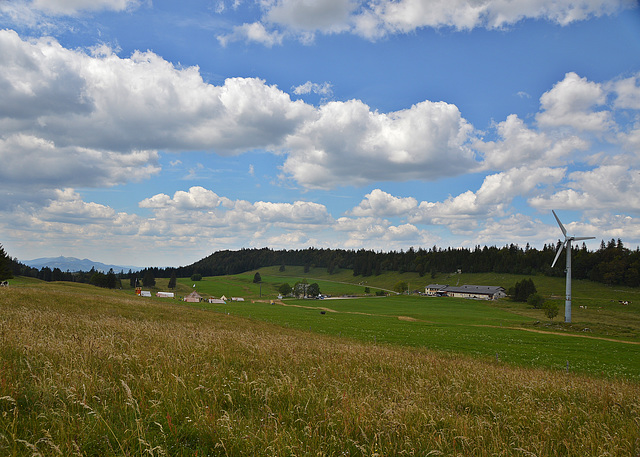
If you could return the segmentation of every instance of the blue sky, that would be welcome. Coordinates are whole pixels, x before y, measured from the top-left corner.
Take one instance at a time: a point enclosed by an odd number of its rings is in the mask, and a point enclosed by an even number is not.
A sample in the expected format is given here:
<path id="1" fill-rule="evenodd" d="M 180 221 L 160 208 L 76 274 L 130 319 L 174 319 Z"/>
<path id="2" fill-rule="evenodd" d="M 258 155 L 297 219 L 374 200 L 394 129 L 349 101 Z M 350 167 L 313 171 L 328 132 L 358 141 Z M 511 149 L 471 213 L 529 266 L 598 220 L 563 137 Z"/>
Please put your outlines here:
<path id="1" fill-rule="evenodd" d="M 130 265 L 185 266 L 217 250 L 267 246 L 278 250 L 314 247 L 389 250 L 413 247 L 530 244 L 539 248 L 561 236 L 550 211 L 555 208 L 571 233 L 597 237 L 589 246 L 596 249 L 601 239 L 621 238 L 628 247 L 640 246 L 640 10 L 633 0 L 264 0 L 260 1 L 6 0 L 0 4 L 0 241 L 9 254 L 20 259 L 62 255 Z"/>

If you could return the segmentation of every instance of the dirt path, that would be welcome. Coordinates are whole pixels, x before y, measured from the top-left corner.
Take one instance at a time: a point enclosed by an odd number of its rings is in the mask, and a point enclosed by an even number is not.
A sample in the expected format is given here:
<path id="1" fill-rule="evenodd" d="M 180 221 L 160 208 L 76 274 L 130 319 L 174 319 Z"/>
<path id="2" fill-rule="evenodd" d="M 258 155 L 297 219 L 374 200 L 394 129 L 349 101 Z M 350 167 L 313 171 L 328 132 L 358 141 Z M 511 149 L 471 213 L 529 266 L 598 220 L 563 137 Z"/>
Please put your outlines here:
<path id="1" fill-rule="evenodd" d="M 519 327 L 493 326 L 495 325 L 471 325 L 477 327 L 504 328 L 508 329 L 525 331 L 529 332 L 554 335 L 569 337 L 574 337 L 592 339 L 613 342 L 629 344 L 636 345 L 640 345 L 640 342 L 634 341 L 622 340 L 610 338 L 595 336 L 579 334 L 571 333 L 562 333 L 542 330 Z"/>

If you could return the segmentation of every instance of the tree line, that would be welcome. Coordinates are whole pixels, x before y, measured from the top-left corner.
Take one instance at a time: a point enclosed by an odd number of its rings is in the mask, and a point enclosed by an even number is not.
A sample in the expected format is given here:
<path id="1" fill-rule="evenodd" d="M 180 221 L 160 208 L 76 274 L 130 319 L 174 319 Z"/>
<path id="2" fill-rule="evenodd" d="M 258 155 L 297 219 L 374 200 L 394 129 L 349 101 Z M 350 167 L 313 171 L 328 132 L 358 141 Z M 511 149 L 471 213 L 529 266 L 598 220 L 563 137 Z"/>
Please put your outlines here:
<path id="1" fill-rule="evenodd" d="M 165 268 L 152 267 L 136 272 L 113 273 L 117 281 L 128 280 L 132 283 L 146 278 L 190 277 L 195 274 L 203 276 L 215 276 L 237 274 L 269 266 L 303 266 L 306 273 L 312 268 L 324 268 L 330 275 L 344 269 L 352 270 L 354 276 L 375 276 L 387 271 L 414 272 L 422 276 L 453 272 L 460 270 L 466 273 L 481 273 L 488 272 L 533 275 L 564 276 L 564 263 L 562 259 L 551 268 L 559 244 L 547 244 L 541 249 L 512 244 L 501 247 L 489 246 L 471 248 L 424 248 L 385 252 L 361 249 L 355 250 L 309 248 L 296 250 L 275 250 L 268 248 L 218 251 L 190 265 Z M 599 249 L 590 252 L 584 244 L 572 248 L 572 276 L 576 279 L 586 279 L 611 285 L 640 286 L 640 247 L 633 250 L 626 248 L 620 239 L 612 239 L 607 243 L 601 242 Z M 65 281 L 88 282 L 100 279 L 96 272 L 63 272 L 45 268 L 38 270 L 22 264 L 15 259 L 10 259 L 11 269 L 15 275 L 31 276 L 50 281 L 60 280 Z M 108 285 L 102 287 L 111 287 L 113 283 L 110 278 Z"/>

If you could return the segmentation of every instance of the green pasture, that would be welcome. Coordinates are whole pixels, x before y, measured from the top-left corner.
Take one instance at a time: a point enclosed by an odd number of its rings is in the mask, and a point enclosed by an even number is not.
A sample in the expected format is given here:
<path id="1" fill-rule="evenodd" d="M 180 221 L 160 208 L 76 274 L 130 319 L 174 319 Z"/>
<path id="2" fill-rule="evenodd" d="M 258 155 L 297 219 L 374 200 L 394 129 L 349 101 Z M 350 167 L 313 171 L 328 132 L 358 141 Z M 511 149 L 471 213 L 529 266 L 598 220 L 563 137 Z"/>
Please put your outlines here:
<path id="1" fill-rule="evenodd" d="M 286 456 L 301 455 L 344 456 L 440 455 L 463 456 L 634 456 L 640 454 L 640 401 L 636 352 L 621 343 L 517 330 L 518 322 L 533 326 L 535 321 L 484 302 L 399 296 L 342 300 L 290 300 L 287 306 L 250 301 L 225 305 L 191 304 L 176 300 L 134 296 L 131 289 L 109 290 L 82 284 L 18 280 L 0 289 L 0 453 L 5 456 Z M 242 291 L 240 279 L 220 278 Z M 193 283 L 179 286 L 179 293 L 191 291 Z"/>
<path id="2" fill-rule="evenodd" d="M 507 299 L 494 302 L 403 295 L 373 296 L 376 290 L 392 288 L 397 279 L 405 281 L 420 289 L 429 283 L 492 284 L 507 288 L 527 276 L 488 274 L 441 275 L 433 279 L 420 278 L 414 274 L 389 273 L 367 278 L 355 277 L 346 269 L 330 276 L 324 269 L 314 268 L 305 273 L 302 267 L 287 267 L 282 273 L 277 266 L 259 269 L 263 284 L 253 284 L 255 271 L 237 275 L 205 278 L 195 282 L 187 278 L 179 278 L 175 296 L 182 297 L 195 290 L 205 297 L 244 297 L 244 302 L 227 302 L 226 306 L 203 303 L 192 305 L 173 299 L 150 298 L 181 306 L 194 306 L 218 313 L 239 316 L 285 327 L 372 343 L 409 346 L 463 354 L 523 366 L 537 366 L 555 369 L 566 369 L 568 361 L 570 370 L 605 376 L 640 378 L 640 346 L 640 321 L 640 301 L 637 289 L 613 288 L 588 281 L 574 281 L 573 323 L 569 325 L 562 323 L 564 300 L 556 295 L 564 293 L 564 279 L 538 276 L 532 277 L 539 292 L 560 306 L 560 315 L 553 321 L 549 321 L 541 310 L 529 309 L 526 304 L 513 302 Z M 277 299 L 279 285 L 286 282 L 292 286 L 300 280 L 318 283 L 322 292 L 336 297 L 356 295 L 360 298 L 313 300 L 285 299 L 281 304 Z M 61 287 L 84 294 L 87 286 L 60 282 Z M 11 283 L 26 286 L 40 283 L 36 280 L 17 278 Z M 153 291 L 166 290 L 168 279 L 159 278 Z M 89 288 L 99 294 L 117 294 L 123 292 Z M 132 294 L 133 290 L 123 283 L 125 293 Z M 632 301 L 630 305 L 622 306 L 618 300 Z M 371 294 L 364 297 L 365 287 L 369 287 Z"/>
<path id="3" fill-rule="evenodd" d="M 252 283 L 256 270 L 237 275 L 204 278 L 195 282 L 187 278 L 178 279 L 177 296 L 184 296 L 195 289 L 204 297 L 243 297 L 245 302 L 229 302 L 225 305 L 199 304 L 195 306 L 220 313 L 240 316 L 281 326 L 368 342 L 426 348 L 454 353 L 468 354 L 478 357 L 523 366 L 537 366 L 555 369 L 566 369 L 568 361 L 570 370 L 605 376 L 640 378 L 640 346 L 640 316 L 640 291 L 629 288 L 614 288 L 589 281 L 573 281 L 573 324 L 563 324 L 565 278 L 538 276 L 532 277 L 537 288 L 547 301 L 555 302 L 560 308 L 560 314 L 553 322 L 546 318 L 542 310 L 531 309 L 524 303 L 516 303 L 506 299 L 494 302 L 391 294 L 386 297 L 373 296 L 378 289 L 388 291 L 400 280 L 409 283 L 412 290 L 422 290 L 429 283 L 499 285 L 507 289 L 528 276 L 486 273 L 482 274 L 441 274 L 433 278 L 420 277 L 413 273 L 389 273 L 365 278 L 353 276 L 350 270 L 341 270 L 331 275 L 321 268 L 286 267 L 284 272 L 275 266 L 257 270 L 263 279 L 261 284 Z M 278 287 L 285 282 L 292 286 L 302 280 L 319 284 L 321 292 L 335 297 L 356 295 L 360 298 L 313 300 L 284 299 L 284 304 L 277 303 Z M 162 290 L 168 279 L 158 279 L 157 289 Z M 621 300 L 631 301 L 629 306 L 620 305 Z M 365 287 L 369 288 L 370 294 L 365 297 Z"/>
<path id="4" fill-rule="evenodd" d="M 287 327 L 373 343 L 418 347 L 454 353 L 460 353 L 522 366 L 535 366 L 556 369 L 566 369 L 568 361 L 570 370 L 608 377 L 640 378 L 640 346 L 634 342 L 612 341 L 586 334 L 553 332 L 542 322 L 503 310 L 483 301 L 441 298 L 395 296 L 336 300 L 285 300 L 284 305 L 250 301 L 220 305 L 200 304 L 194 305 L 220 313 L 245 317 Z"/>

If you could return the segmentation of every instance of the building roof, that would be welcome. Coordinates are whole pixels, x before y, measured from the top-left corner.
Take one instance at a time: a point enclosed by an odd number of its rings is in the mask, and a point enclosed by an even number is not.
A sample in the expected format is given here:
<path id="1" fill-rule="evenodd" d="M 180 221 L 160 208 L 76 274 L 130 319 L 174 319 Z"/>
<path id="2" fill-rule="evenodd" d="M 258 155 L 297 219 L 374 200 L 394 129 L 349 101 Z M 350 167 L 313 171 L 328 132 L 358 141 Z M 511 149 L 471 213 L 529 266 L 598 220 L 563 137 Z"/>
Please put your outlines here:
<path id="1" fill-rule="evenodd" d="M 499 292 L 504 292 L 504 288 L 497 286 L 489 286 L 467 285 L 460 286 L 446 286 L 444 290 L 448 292 L 461 293 L 469 293 L 489 295 L 493 295 Z"/>
<path id="2" fill-rule="evenodd" d="M 439 289 L 444 289 L 448 286 L 446 285 L 434 284 L 430 284 L 425 287 L 428 289 L 436 289 L 441 290 Z"/>

